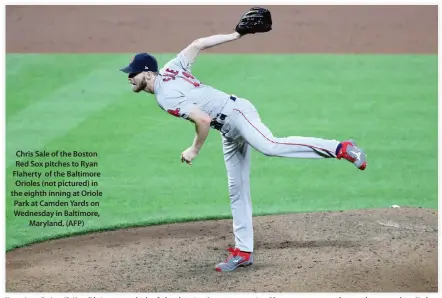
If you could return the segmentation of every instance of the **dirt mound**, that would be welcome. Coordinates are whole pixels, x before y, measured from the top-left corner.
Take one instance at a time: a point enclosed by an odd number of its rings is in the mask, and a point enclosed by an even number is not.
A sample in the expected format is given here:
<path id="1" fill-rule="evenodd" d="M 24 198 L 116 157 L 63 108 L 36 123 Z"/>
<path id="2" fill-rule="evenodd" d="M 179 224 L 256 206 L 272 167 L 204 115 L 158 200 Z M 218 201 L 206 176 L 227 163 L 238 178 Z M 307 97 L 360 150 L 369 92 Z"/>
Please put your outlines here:
<path id="1" fill-rule="evenodd" d="M 256 238 L 255 265 L 229 274 L 221 274 L 214 271 L 214 265 L 227 257 L 223 248 L 233 244 L 231 221 L 215 221 L 168 225 L 91 234 L 41 243 L 6 253 L 6 267 L 7 291 L 53 292 L 86 291 L 92 292 L 125 291 L 159 292 L 182 291 L 200 292 L 243 291 L 321 291 L 402 291 L 437 292 L 437 213 L 431 210 L 397 209 L 258 217 L 254 219 Z M 6 11 L 6 52 L 177 52 L 195 38 L 216 33 L 230 32 L 246 6 L 133 7 L 29 6 L 7 6 Z M 275 24 L 272 32 L 215 48 L 211 52 L 247 52 L 408 53 L 437 53 L 437 6 L 279 6 L 271 8 Z"/>
<path id="2" fill-rule="evenodd" d="M 7 254 L 7 291 L 74 292 L 213 292 L 235 291 L 280 292 L 378 291 L 409 292 L 437 292 L 437 213 L 432 210 L 401 208 L 397 209 L 297 214 L 254 218 L 256 238 L 255 265 L 229 273 L 217 273 L 213 267 L 227 256 L 224 249 L 233 243 L 231 220 L 225 220 L 176 224 L 112 231 L 50 241 L 15 250 Z"/>

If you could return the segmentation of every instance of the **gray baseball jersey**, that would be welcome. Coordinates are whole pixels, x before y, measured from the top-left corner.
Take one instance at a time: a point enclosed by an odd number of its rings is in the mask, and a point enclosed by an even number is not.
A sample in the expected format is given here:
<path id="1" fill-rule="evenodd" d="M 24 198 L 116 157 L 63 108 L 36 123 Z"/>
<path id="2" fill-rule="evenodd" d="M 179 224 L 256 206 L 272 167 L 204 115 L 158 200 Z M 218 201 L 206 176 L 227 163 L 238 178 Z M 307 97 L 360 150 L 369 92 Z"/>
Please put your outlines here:
<path id="1" fill-rule="evenodd" d="M 159 106 L 165 111 L 177 117 L 181 117 L 187 119 L 193 107 L 198 106 L 201 110 L 210 115 L 211 118 L 215 118 L 217 114 L 221 111 L 229 98 L 229 95 L 210 86 L 203 84 L 191 74 L 191 66 L 194 61 L 188 61 L 185 55 L 179 53 L 176 57 L 165 64 L 163 68 L 159 71 L 160 75 L 155 81 L 154 92 Z"/>

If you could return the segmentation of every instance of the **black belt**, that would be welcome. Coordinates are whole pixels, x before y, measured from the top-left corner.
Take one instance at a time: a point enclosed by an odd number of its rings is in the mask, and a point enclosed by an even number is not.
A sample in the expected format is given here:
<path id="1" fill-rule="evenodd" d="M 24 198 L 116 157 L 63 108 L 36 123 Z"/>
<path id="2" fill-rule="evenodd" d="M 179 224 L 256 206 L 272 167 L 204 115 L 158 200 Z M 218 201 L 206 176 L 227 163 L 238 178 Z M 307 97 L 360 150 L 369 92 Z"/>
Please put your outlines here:
<path id="1" fill-rule="evenodd" d="M 210 124 L 211 127 L 220 131 L 224 124 L 226 119 L 227 115 L 220 113 L 218 113 L 215 118 L 213 118 Z M 235 102 L 237 99 L 238 98 L 234 96 L 230 96 L 229 99 Z"/>

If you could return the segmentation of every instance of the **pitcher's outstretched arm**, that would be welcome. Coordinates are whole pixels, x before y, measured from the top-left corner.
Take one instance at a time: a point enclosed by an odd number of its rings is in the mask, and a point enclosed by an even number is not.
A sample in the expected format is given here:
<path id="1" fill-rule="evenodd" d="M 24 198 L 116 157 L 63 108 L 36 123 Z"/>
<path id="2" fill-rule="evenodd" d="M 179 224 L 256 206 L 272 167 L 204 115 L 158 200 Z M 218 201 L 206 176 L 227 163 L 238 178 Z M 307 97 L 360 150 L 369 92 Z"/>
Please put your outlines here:
<path id="1" fill-rule="evenodd" d="M 194 61 L 201 51 L 219 45 L 239 39 L 242 36 L 238 33 L 235 32 L 227 34 L 221 34 L 204 37 L 195 40 L 182 51 L 182 53 L 189 61 L 194 62 Z"/>

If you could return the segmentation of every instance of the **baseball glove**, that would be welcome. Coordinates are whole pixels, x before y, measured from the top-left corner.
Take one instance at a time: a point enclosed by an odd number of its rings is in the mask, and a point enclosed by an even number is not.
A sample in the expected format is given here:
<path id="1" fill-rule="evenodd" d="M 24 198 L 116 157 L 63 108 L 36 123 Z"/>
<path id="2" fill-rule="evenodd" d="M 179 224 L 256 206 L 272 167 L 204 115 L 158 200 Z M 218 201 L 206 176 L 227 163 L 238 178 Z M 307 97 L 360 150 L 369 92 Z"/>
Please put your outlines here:
<path id="1" fill-rule="evenodd" d="M 257 7 L 253 7 L 246 13 L 242 16 L 240 20 L 235 29 L 235 31 L 242 35 L 249 34 L 261 33 L 266 32 L 272 30 L 272 22 L 271 15 L 270 11 L 264 8 Z"/>

